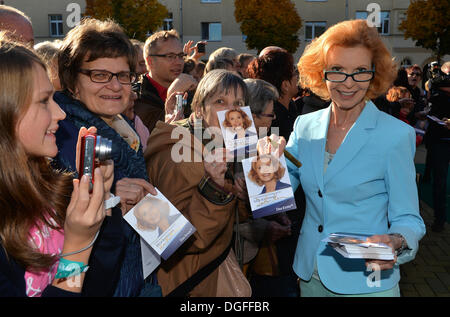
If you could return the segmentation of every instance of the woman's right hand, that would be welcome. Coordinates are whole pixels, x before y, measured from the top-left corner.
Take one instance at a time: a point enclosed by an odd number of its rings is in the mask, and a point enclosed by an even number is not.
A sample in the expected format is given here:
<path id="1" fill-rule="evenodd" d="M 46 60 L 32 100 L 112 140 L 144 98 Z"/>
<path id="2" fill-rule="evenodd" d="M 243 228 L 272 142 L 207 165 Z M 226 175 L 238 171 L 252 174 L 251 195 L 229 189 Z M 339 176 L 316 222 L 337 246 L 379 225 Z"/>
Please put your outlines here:
<path id="1" fill-rule="evenodd" d="M 225 174 L 227 170 L 227 162 L 233 161 L 233 155 L 228 151 L 224 148 L 219 148 L 221 149 L 216 149 L 206 155 L 203 161 L 205 171 L 215 183 L 224 188 L 225 182 Z"/>
<path id="2" fill-rule="evenodd" d="M 64 227 L 64 246 L 63 253 L 67 253 L 79 250 L 85 247 L 91 243 L 100 227 L 106 214 L 104 206 L 104 195 L 103 176 L 100 168 L 96 168 L 94 172 L 95 181 L 93 185 L 92 195 L 89 192 L 89 176 L 85 175 L 79 180 L 74 178 L 73 183 L 74 188 L 72 193 L 71 200 L 67 209 Z"/>
<path id="3" fill-rule="evenodd" d="M 121 202 L 121 206 L 122 214 L 124 215 L 132 208 L 149 193 L 153 195 L 157 195 L 156 190 L 152 184 L 143 179 L 135 178 L 123 178 L 116 182 L 115 193 L 116 196 L 120 196 Z"/>

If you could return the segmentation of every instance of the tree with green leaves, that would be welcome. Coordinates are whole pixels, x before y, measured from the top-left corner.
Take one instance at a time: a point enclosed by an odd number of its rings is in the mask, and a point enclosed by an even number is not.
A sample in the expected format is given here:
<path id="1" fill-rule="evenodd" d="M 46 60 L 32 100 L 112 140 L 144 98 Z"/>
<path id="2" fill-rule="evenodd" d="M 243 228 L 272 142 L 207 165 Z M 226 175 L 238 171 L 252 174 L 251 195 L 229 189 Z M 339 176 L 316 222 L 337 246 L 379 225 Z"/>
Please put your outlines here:
<path id="1" fill-rule="evenodd" d="M 433 51 L 439 61 L 443 55 L 450 54 L 450 0 L 412 0 L 409 6 L 406 14 L 407 18 L 400 24 L 399 29 L 404 32 L 405 39 L 410 38 L 416 41 L 416 45 Z"/>
<path id="2" fill-rule="evenodd" d="M 255 49 L 259 51 L 268 46 L 277 46 L 282 47 L 292 53 L 295 53 L 300 43 L 299 38 L 297 33 L 302 26 L 302 21 L 296 10 L 295 5 L 289 0 L 235 0 L 235 10 L 234 14 L 237 22 L 241 24 L 240 29 L 246 36 L 247 49 Z"/>
<path id="3" fill-rule="evenodd" d="M 120 24 L 125 30 L 129 37 L 143 41 L 147 38 L 147 33 L 156 31 L 163 23 L 164 19 L 168 16 L 168 12 L 167 8 L 156 0 L 86 0 L 86 8 L 85 15 L 102 20 L 110 18 Z"/>

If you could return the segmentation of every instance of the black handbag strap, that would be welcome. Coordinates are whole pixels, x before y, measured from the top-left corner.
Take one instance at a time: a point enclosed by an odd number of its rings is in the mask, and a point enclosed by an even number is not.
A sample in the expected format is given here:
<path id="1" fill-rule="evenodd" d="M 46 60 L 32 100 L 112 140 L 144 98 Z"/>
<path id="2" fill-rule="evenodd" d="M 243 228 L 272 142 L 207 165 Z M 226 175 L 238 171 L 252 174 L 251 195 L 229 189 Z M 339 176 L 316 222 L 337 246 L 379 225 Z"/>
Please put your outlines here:
<path id="1" fill-rule="evenodd" d="M 231 247 L 231 243 L 225 250 L 224 252 L 211 262 L 207 265 L 199 270 L 190 277 L 165 297 L 187 297 L 190 291 L 198 285 L 202 281 L 214 271 L 227 257 Z"/>

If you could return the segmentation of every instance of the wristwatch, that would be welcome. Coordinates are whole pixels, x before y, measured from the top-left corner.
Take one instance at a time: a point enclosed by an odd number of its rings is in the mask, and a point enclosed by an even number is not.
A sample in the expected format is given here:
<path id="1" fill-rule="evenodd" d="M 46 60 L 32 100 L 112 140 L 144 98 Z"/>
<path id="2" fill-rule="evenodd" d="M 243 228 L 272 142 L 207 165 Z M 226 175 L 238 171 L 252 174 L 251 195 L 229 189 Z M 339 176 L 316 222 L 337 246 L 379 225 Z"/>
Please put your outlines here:
<path id="1" fill-rule="evenodd" d="M 401 246 L 397 249 L 395 251 L 397 256 L 401 255 L 404 250 L 408 247 L 405 239 L 401 234 L 397 233 L 393 233 L 388 235 L 396 237 L 400 239 L 401 239 Z"/>

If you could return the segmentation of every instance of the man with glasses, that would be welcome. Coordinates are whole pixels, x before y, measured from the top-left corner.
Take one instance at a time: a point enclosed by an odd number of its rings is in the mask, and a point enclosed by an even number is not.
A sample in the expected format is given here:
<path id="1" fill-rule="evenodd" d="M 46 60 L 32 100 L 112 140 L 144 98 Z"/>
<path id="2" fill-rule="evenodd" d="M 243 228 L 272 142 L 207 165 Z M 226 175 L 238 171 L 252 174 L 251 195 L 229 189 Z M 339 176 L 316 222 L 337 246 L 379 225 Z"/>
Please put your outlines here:
<path id="1" fill-rule="evenodd" d="M 175 29 L 168 31 L 161 31 L 154 34 L 147 39 L 144 46 L 144 56 L 148 72 L 142 76 L 136 89 L 138 94 L 138 98 L 135 102 L 135 112 L 142 120 L 151 133 L 157 121 L 161 120 L 164 121 L 165 115 L 165 102 L 167 98 L 167 91 L 172 82 L 179 77 L 183 70 L 185 53 L 183 51 L 183 47 L 178 33 Z"/>

